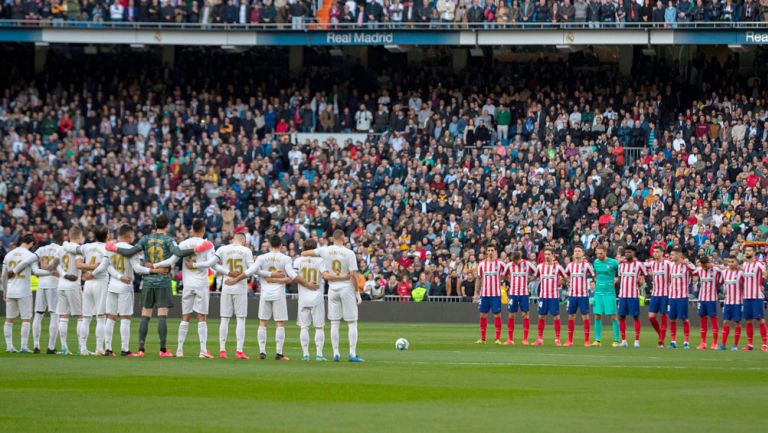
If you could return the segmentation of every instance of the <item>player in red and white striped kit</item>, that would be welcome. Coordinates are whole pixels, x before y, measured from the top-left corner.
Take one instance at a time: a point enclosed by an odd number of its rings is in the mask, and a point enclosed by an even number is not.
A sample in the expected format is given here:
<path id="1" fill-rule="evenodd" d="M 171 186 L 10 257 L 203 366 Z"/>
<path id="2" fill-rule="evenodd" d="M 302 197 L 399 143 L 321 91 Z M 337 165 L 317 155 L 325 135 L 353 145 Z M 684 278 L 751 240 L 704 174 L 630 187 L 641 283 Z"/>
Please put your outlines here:
<path id="1" fill-rule="evenodd" d="M 708 319 L 712 324 L 713 341 L 711 347 L 713 350 L 717 349 L 718 339 L 718 316 L 717 312 L 718 294 L 718 288 L 722 281 L 721 270 L 713 264 L 707 256 L 702 256 L 699 261 L 701 266 L 696 269 L 695 273 L 698 278 L 699 282 L 698 313 L 700 320 L 700 328 L 701 342 L 697 349 L 702 350 L 707 348 Z"/>
<path id="2" fill-rule="evenodd" d="M 590 281 L 589 277 L 595 278 L 595 272 L 592 264 L 584 259 L 584 249 L 580 246 L 575 246 L 573 253 L 573 261 L 567 265 L 565 271 L 566 275 L 569 279 L 569 289 L 567 310 L 568 316 L 568 339 L 564 346 L 573 346 L 573 338 L 575 330 L 575 321 L 577 310 L 581 310 L 583 322 L 584 336 L 584 347 L 590 347 L 589 289 Z"/>
<path id="3" fill-rule="evenodd" d="M 658 246 L 653 249 L 653 260 L 645 262 L 646 272 L 652 276 L 652 288 L 651 299 L 648 308 L 649 321 L 659 337 L 657 347 L 664 348 L 664 343 L 668 321 L 668 297 L 670 266 L 673 263 L 664 257 L 664 249 Z M 657 315 L 661 315 L 661 324 L 656 317 Z"/>
<path id="4" fill-rule="evenodd" d="M 768 331 L 764 317 L 764 307 L 763 276 L 766 270 L 765 264 L 755 259 L 755 248 L 752 246 L 746 246 L 744 250 L 744 262 L 741 267 L 744 280 L 744 294 L 743 317 L 746 322 L 747 345 L 743 350 L 753 350 L 753 346 L 754 328 L 753 321 L 757 323 L 759 327 L 762 343 L 762 351 L 768 351 Z"/>
<path id="5" fill-rule="evenodd" d="M 643 279 L 646 275 L 646 270 L 644 264 L 636 259 L 636 249 L 632 246 L 628 246 L 624 248 L 624 259 L 619 266 L 620 287 L 619 298 L 619 306 L 618 310 L 621 341 L 619 347 L 627 347 L 626 334 L 626 318 L 628 314 L 634 317 L 634 331 L 635 335 L 634 348 L 640 347 L 640 334 L 641 326 L 639 318 L 640 311 L 639 294 L 639 287 Z"/>
<path id="6" fill-rule="evenodd" d="M 566 277 L 564 268 L 555 260 L 555 254 L 551 248 L 545 248 L 544 253 L 545 263 L 537 265 L 537 271 L 540 279 L 540 283 L 538 307 L 538 328 L 537 339 L 534 343 L 535 346 L 543 344 L 543 335 L 545 327 L 547 314 L 552 314 L 555 332 L 555 346 L 561 346 L 560 337 L 561 326 L 559 309 L 560 299 L 559 288 L 561 284 L 561 280 Z"/>
<path id="7" fill-rule="evenodd" d="M 479 300 L 480 326 L 481 338 L 475 342 L 481 344 L 485 344 L 488 319 L 492 313 L 494 318 L 495 334 L 495 344 L 501 344 L 500 338 L 501 328 L 501 291 L 500 287 L 501 275 L 505 267 L 504 263 L 498 259 L 495 247 L 491 246 L 486 248 L 486 258 L 478 265 L 477 272 L 478 277 L 476 281 L 475 301 Z"/>
<path id="8" fill-rule="evenodd" d="M 670 322 L 670 331 L 671 337 L 670 348 L 676 348 L 677 324 L 678 318 L 683 322 L 684 340 L 684 349 L 689 349 L 690 323 L 688 319 L 688 295 L 691 275 L 697 269 L 684 256 L 680 247 L 674 247 L 671 252 L 672 264 L 670 270 L 669 304 L 668 311 Z"/>
<path id="9" fill-rule="evenodd" d="M 514 345 L 514 329 L 515 317 L 518 310 L 522 312 L 523 328 L 523 336 L 522 345 L 528 345 L 528 338 L 530 326 L 529 313 L 529 300 L 530 296 L 528 286 L 530 276 L 535 278 L 537 270 L 535 266 L 529 261 L 522 259 L 522 254 L 518 251 L 512 252 L 512 261 L 506 264 L 504 273 L 509 276 L 508 307 L 509 316 L 507 324 L 508 330 L 508 340 L 503 344 L 508 345 Z"/>
<path id="10" fill-rule="evenodd" d="M 726 267 L 722 272 L 725 297 L 723 312 L 723 324 L 722 339 L 721 343 L 718 347 L 719 350 L 726 350 L 727 341 L 729 336 L 730 328 L 735 322 L 733 351 L 737 351 L 741 333 L 741 327 L 740 323 L 742 315 L 743 297 L 743 274 L 740 266 L 735 256 L 729 256 L 726 260 Z"/>

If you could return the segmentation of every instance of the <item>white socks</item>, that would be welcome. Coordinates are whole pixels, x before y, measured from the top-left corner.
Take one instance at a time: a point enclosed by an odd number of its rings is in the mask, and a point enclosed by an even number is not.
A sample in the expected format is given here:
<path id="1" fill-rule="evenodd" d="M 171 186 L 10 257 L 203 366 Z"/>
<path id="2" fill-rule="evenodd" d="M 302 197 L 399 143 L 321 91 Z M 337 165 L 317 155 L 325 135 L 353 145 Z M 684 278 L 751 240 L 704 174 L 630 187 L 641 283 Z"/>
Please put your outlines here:
<path id="1" fill-rule="evenodd" d="M 207 353 L 207 332 L 208 334 L 207 322 L 198 322 L 198 333 L 200 345 L 200 353 Z"/>
<path id="2" fill-rule="evenodd" d="M 340 321 L 331 321 L 331 340 L 333 352 L 334 356 L 340 356 L 339 349 L 339 335 Z"/>
<path id="3" fill-rule="evenodd" d="M 300 342 L 303 352 L 303 356 L 308 357 L 309 355 L 309 344 L 310 340 L 309 333 L 309 327 L 302 327 L 300 330 Z"/>
<path id="4" fill-rule="evenodd" d="M 104 331 L 104 340 L 105 350 L 112 350 L 112 343 L 115 320 L 108 318 L 105 320 Z"/>
<path id="5" fill-rule="evenodd" d="M 28 322 L 22 322 L 21 327 L 21 349 L 28 349 L 28 343 L 30 332 L 30 328 L 31 324 L 27 321 Z"/>
<path id="6" fill-rule="evenodd" d="M 97 316 L 96 321 L 95 336 L 96 334 L 96 349 L 97 353 L 104 351 L 104 330 L 106 318 L 102 316 Z"/>
<path id="7" fill-rule="evenodd" d="M 219 333 L 220 351 L 225 351 L 226 341 L 228 337 L 228 330 L 229 322 L 230 318 L 226 317 L 221 317 L 220 322 Z"/>
<path id="8" fill-rule="evenodd" d="M 51 313 L 50 316 L 49 328 L 49 332 L 48 349 L 53 350 L 55 349 L 57 336 L 59 331 L 59 317 L 56 313 Z"/>
<path id="9" fill-rule="evenodd" d="M 315 339 L 314 337 L 316 348 L 316 356 L 322 356 L 324 347 L 325 337 L 324 328 L 316 328 L 315 331 Z"/>
<path id="10" fill-rule="evenodd" d="M 357 321 L 349 321 L 348 324 L 348 335 L 350 348 L 349 346 L 349 352 L 350 356 L 356 356 L 356 348 L 358 337 Z"/>
<path id="11" fill-rule="evenodd" d="M 81 347 L 83 350 L 87 350 L 87 345 L 90 332 L 90 327 L 92 319 L 92 316 L 82 317 L 82 319 L 80 322 L 80 331 L 79 338 L 81 342 Z"/>
<path id="12" fill-rule="evenodd" d="M 14 348 L 12 338 L 13 323 L 4 323 L 4 334 L 6 346 L 6 350 L 10 350 Z"/>
<path id="13" fill-rule="evenodd" d="M 177 351 L 183 351 L 183 347 L 186 336 L 188 331 L 189 323 L 188 321 L 183 321 L 183 319 L 180 323 L 179 327 L 178 336 L 178 346 Z"/>
<path id="14" fill-rule="evenodd" d="M 266 353 L 267 332 L 266 327 L 260 326 L 259 325 L 257 337 L 260 353 Z"/>
<path id="15" fill-rule="evenodd" d="M 68 324 L 69 318 L 60 318 L 59 323 L 59 334 L 61 345 L 62 350 L 67 351 L 68 349 L 67 340 L 68 328 Z"/>
<path id="16" fill-rule="evenodd" d="M 33 348 L 40 348 L 40 341 L 42 329 L 42 321 L 44 317 L 44 313 L 39 313 L 35 312 L 32 324 L 33 340 Z"/>
<path id="17" fill-rule="evenodd" d="M 237 348 L 237 352 L 243 352 L 244 348 L 245 335 L 246 323 L 246 317 L 236 317 L 236 330 Z"/>
<path id="18" fill-rule="evenodd" d="M 121 346 L 121 351 L 125 352 L 129 352 L 129 345 L 131 329 L 130 330 L 131 323 L 130 319 L 122 319 L 120 324 Z"/>
<path id="19" fill-rule="evenodd" d="M 276 344 L 276 354 L 283 354 L 283 348 L 285 340 L 285 328 L 281 326 L 277 327 L 275 332 Z"/>

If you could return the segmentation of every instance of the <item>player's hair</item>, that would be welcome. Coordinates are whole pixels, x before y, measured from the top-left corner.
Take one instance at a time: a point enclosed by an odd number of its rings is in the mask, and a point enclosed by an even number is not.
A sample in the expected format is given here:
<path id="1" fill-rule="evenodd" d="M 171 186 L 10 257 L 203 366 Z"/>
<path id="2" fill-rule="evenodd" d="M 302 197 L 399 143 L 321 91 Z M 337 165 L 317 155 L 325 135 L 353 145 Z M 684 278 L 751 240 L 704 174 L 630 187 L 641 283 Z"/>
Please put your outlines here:
<path id="1" fill-rule="evenodd" d="M 118 235 L 121 237 L 125 235 L 130 234 L 134 231 L 132 226 L 127 224 L 122 224 L 124 225 L 121 225 L 118 231 Z"/>
<path id="2" fill-rule="evenodd" d="M 554 249 L 552 247 L 548 246 L 547 246 L 543 248 L 543 252 L 547 253 L 546 252 L 548 251 L 553 254 L 554 254 Z"/>
<path id="3" fill-rule="evenodd" d="M 699 261 L 703 264 L 708 264 L 710 261 L 709 257 L 705 255 L 699 258 Z"/>
<path id="4" fill-rule="evenodd" d="M 637 253 L 637 251 L 636 247 L 632 246 L 633 245 L 628 245 L 624 247 L 624 251 L 625 253 L 628 251 L 632 251 L 633 253 Z"/>
<path id="5" fill-rule="evenodd" d="M 20 239 L 20 244 L 32 244 L 36 243 L 34 235 L 30 233 L 23 235 Z"/>
<path id="6" fill-rule="evenodd" d="M 76 238 L 82 235 L 82 230 L 79 226 L 75 225 L 69 229 L 69 235 L 70 239 Z"/>
<path id="7" fill-rule="evenodd" d="M 337 229 L 333 232 L 333 236 L 334 240 L 340 241 L 344 239 L 344 233 L 342 230 L 338 229 Z"/>
<path id="8" fill-rule="evenodd" d="M 307 239 L 304 243 L 304 245 L 303 246 L 305 251 L 309 250 L 313 250 L 317 248 L 317 242 L 313 239 Z"/>
<path id="9" fill-rule="evenodd" d="M 736 256 L 732 254 L 731 254 L 727 256 L 727 260 L 728 259 L 738 260 Z"/>
<path id="10" fill-rule="evenodd" d="M 205 222 L 201 219 L 197 218 L 199 219 L 194 219 L 192 223 L 192 228 L 194 232 L 200 232 L 204 230 L 205 228 Z"/>
<path id="11" fill-rule="evenodd" d="M 522 256 L 520 252 L 521 251 L 513 251 L 511 255 L 512 260 L 520 260 Z"/>
<path id="12" fill-rule="evenodd" d="M 98 226 L 93 231 L 96 241 L 101 242 L 106 242 L 107 238 L 108 232 L 107 228 L 103 226 Z"/>
<path id="13" fill-rule="evenodd" d="M 235 233 L 233 236 L 233 240 L 237 239 L 241 239 L 244 243 L 247 239 L 244 233 Z"/>
<path id="14" fill-rule="evenodd" d="M 156 229 L 164 229 L 168 226 L 169 222 L 168 216 L 164 215 L 158 215 L 155 220 L 155 225 Z"/>
<path id="15" fill-rule="evenodd" d="M 756 249 L 754 245 L 745 245 L 744 247 L 745 251 L 747 249 L 753 249 L 751 250 L 756 251 Z"/>
<path id="16" fill-rule="evenodd" d="M 597 245 L 595 248 L 595 252 L 597 252 L 599 250 L 607 251 L 606 247 L 605 247 L 602 245 Z"/>
<path id="17" fill-rule="evenodd" d="M 670 252 L 682 254 L 682 249 L 678 246 L 671 248 Z"/>
<path id="18" fill-rule="evenodd" d="M 575 245 L 573 249 L 574 251 L 577 250 L 577 249 L 582 251 L 583 253 L 585 250 L 582 246 L 578 245 Z"/>
<path id="19" fill-rule="evenodd" d="M 64 240 L 64 231 L 62 230 L 57 230 L 53 232 L 52 237 L 52 241 L 58 244 L 62 244 Z"/>
<path id="20" fill-rule="evenodd" d="M 281 246 L 282 244 L 282 240 L 279 236 L 275 235 L 272 235 L 269 239 L 270 246 L 273 248 L 277 248 Z"/>

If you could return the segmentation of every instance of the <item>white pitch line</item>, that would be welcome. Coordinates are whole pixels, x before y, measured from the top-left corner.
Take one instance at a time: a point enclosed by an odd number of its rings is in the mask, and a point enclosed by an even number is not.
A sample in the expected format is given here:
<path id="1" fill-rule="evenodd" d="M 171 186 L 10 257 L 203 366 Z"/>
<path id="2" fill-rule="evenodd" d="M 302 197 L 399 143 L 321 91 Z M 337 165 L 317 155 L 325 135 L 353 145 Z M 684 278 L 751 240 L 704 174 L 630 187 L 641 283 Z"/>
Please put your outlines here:
<path id="1" fill-rule="evenodd" d="M 537 367 L 557 366 L 583 368 L 591 368 L 638 369 L 671 369 L 688 370 L 692 369 L 705 370 L 720 370 L 735 371 L 730 367 L 708 367 L 686 366 L 659 366 L 637 365 L 628 366 L 618 365 L 601 365 L 579 364 L 558 364 L 536 363 L 510 363 L 488 362 L 441 362 L 440 365 L 473 366 L 508 366 L 512 367 L 516 366 Z M 432 362 L 420 361 L 375 361 L 375 363 L 413 365 L 411 364 L 430 365 L 436 365 Z M 768 371 L 768 367 L 747 367 L 737 369 L 737 371 L 742 371 L 746 370 L 753 371 Z"/>

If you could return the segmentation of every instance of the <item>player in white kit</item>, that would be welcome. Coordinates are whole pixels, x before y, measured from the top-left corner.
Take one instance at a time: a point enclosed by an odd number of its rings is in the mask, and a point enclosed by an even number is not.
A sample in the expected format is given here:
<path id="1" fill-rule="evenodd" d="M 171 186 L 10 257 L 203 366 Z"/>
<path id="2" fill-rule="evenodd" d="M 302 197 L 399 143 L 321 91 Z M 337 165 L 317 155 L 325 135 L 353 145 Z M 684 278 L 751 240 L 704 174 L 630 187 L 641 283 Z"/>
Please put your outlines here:
<path id="1" fill-rule="evenodd" d="M 40 340 L 42 332 L 42 322 L 46 313 L 50 313 L 49 334 L 47 348 L 47 354 L 56 354 L 56 342 L 58 334 L 59 319 L 56 310 L 58 296 L 57 289 L 59 277 L 53 274 L 48 276 L 40 277 L 38 281 L 38 289 L 35 295 L 35 312 L 32 324 L 32 329 L 34 349 L 35 354 L 40 352 Z M 41 247 L 36 250 L 40 265 L 44 269 L 55 262 L 56 254 L 63 243 L 64 235 L 64 231 L 58 230 L 53 233 L 51 243 Z"/>
<path id="2" fill-rule="evenodd" d="M 78 340 L 78 353 L 82 355 L 91 355 L 84 347 L 82 337 L 82 310 L 81 269 L 85 264 L 81 256 L 75 252 L 82 241 L 83 235 L 80 227 L 74 226 L 69 231 L 69 241 L 63 243 L 58 250 L 55 261 L 55 265 L 60 276 L 58 286 L 57 314 L 59 315 L 59 334 L 61 345 L 60 354 L 65 355 L 71 354 L 68 348 L 67 340 L 69 317 L 74 315 L 78 320 L 76 331 Z"/>
<path id="3" fill-rule="evenodd" d="M 323 259 L 319 257 L 302 257 L 294 259 L 294 267 L 304 280 L 315 284 L 319 287 L 315 290 L 299 284 L 298 291 L 299 296 L 298 303 L 297 323 L 300 328 L 300 342 L 303 352 L 303 360 L 309 360 L 309 346 L 310 340 L 309 327 L 314 325 L 315 331 L 314 339 L 316 348 L 315 360 L 320 361 L 326 361 L 323 352 L 325 338 L 324 329 L 325 319 L 324 296 L 323 290 L 324 282 L 322 278 L 323 266 Z M 309 251 L 317 248 L 317 242 L 313 239 L 309 239 L 304 242 L 304 250 Z"/>
<path id="4" fill-rule="evenodd" d="M 120 316 L 121 356 L 135 357 L 140 355 L 131 352 L 129 348 L 131 325 L 131 319 L 134 301 L 133 292 L 133 285 L 134 273 L 143 275 L 151 273 L 160 274 L 169 272 L 168 268 L 150 269 L 141 265 L 141 256 L 137 254 L 130 257 L 123 256 L 116 252 L 106 252 L 98 268 L 93 273 L 95 279 L 104 274 L 110 276 L 105 299 L 105 312 L 106 316 L 104 328 L 104 334 L 105 356 L 115 356 L 112 350 L 112 343 L 115 320 Z M 118 232 L 118 248 L 132 248 L 134 229 L 129 225 L 122 225 Z"/>
<path id="5" fill-rule="evenodd" d="M 7 353 L 14 353 L 18 350 L 14 347 L 12 334 L 14 321 L 18 317 L 22 319 L 20 353 L 31 353 L 28 344 L 33 308 L 33 297 L 31 287 L 31 273 L 40 276 L 51 275 L 47 271 L 40 269 L 38 265 L 38 256 L 29 250 L 34 247 L 35 241 L 33 234 L 28 234 L 20 237 L 20 246 L 11 251 L 5 256 L 2 267 L 2 279 L 3 299 L 6 303 L 6 316 L 4 326 L 4 334 Z"/>
<path id="6" fill-rule="evenodd" d="M 325 271 L 322 277 L 329 282 L 328 307 L 328 318 L 331 322 L 331 340 L 334 353 L 333 361 L 340 361 L 339 344 L 339 335 L 340 323 L 342 319 L 348 324 L 349 352 L 348 361 L 353 362 L 365 362 L 356 353 L 356 348 L 358 337 L 358 331 L 357 327 L 359 298 L 358 289 L 359 274 L 355 253 L 344 246 L 345 238 L 344 233 L 340 230 L 336 230 L 333 234 L 333 245 L 303 252 L 301 256 L 310 257 L 317 256 L 323 258 Z"/>
<path id="7" fill-rule="evenodd" d="M 247 295 L 248 290 L 247 279 L 239 280 L 233 284 L 226 284 L 231 281 L 227 278 L 222 286 L 221 294 L 220 313 L 221 321 L 219 331 L 219 339 L 220 345 L 219 358 L 227 359 L 226 348 L 230 319 L 234 314 L 236 318 L 236 359 L 250 359 L 244 352 L 244 346 L 248 300 Z M 237 277 L 243 273 L 245 269 L 250 268 L 254 263 L 252 251 L 247 246 L 245 233 L 236 233 L 230 244 L 220 247 L 215 253 L 218 262 L 213 266 L 217 273 L 226 275 L 231 278 Z"/>
<path id="8" fill-rule="evenodd" d="M 208 270 L 217 260 L 211 249 L 200 252 L 210 242 L 204 239 L 205 231 L 205 222 L 200 219 L 194 219 L 192 226 L 192 237 L 183 241 L 178 246 L 180 250 L 195 249 L 195 254 L 184 260 L 182 267 L 182 280 L 183 284 L 182 299 L 182 320 L 179 325 L 178 338 L 177 357 L 184 357 L 183 346 L 188 331 L 189 323 L 192 313 L 196 313 L 198 324 L 198 333 L 200 344 L 200 358 L 214 358 L 207 350 L 207 317 L 209 309 L 209 300 L 210 296 L 208 274 Z M 152 268 L 170 268 L 181 259 L 175 255 L 167 260 L 154 264 Z"/>
<path id="9" fill-rule="evenodd" d="M 105 256 L 106 251 L 104 247 L 109 232 L 106 227 L 101 226 L 94 229 L 95 242 L 84 244 L 78 248 L 77 252 L 83 255 L 83 259 L 87 268 L 83 268 L 84 272 L 82 278 L 84 282 L 83 289 L 83 322 L 82 326 L 84 345 L 87 351 L 87 342 L 90 332 L 90 325 L 94 315 L 96 319 L 96 355 L 105 355 L 104 346 L 105 302 L 109 276 L 107 272 L 102 272 L 97 275 L 92 272 L 101 264 Z"/>

